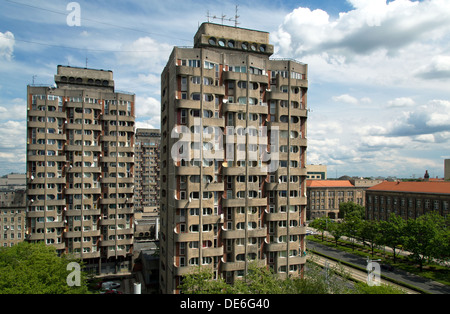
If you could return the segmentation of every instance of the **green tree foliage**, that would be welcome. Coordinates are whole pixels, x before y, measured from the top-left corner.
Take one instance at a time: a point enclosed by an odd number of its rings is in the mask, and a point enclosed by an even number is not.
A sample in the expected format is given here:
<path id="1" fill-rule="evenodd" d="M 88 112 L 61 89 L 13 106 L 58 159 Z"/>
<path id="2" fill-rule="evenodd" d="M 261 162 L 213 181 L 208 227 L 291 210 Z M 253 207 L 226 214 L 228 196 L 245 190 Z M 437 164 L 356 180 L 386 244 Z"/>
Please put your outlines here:
<path id="1" fill-rule="evenodd" d="M 345 229 L 344 231 L 344 226 L 342 223 L 333 221 L 329 226 L 328 228 L 329 233 L 334 237 L 336 246 L 337 246 L 338 242 L 338 240 L 344 235 Z"/>
<path id="2" fill-rule="evenodd" d="M 379 231 L 380 231 L 380 226 L 378 222 L 377 221 L 369 220 L 363 220 L 360 224 L 360 228 L 359 232 L 362 239 L 367 240 L 371 248 L 371 253 L 373 257 L 374 253 L 374 249 L 377 244 L 379 241 L 381 235 Z"/>
<path id="3" fill-rule="evenodd" d="M 322 242 L 324 237 L 324 232 L 328 230 L 328 226 L 331 225 L 331 219 L 328 217 L 321 217 L 312 221 L 310 224 L 311 227 L 316 229 L 320 231 L 322 234 Z"/>
<path id="4" fill-rule="evenodd" d="M 355 241 L 360 232 L 361 227 L 362 225 L 362 221 L 358 214 L 348 214 L 345 218 L 343 222 L 343 229 L 346 236 L 350 237 L 350 238 L 352 242 L 352 247 L 354 250 L 354 247 Z"/>
<path id="5" fill-rule="evenodd" d="M 442 216 L 434 212 L 430 212 L 415 219 L 410 219 L 408 220 L 404 229 L 405 233 L 404 248 L 411 253 L 412 256 L 418 263 L 422 272 L 424 262 L 429 261 L 434 258 L 439 258 L 442 256 L 448 255 L 448 244 L 443 243 L 448 237 L 445 220 Z"/>
<path id="6" fill-rule="evenodd" d="M 396 258 L 398 254 L 397 250 L 401 248 L 404 241 L 404 234 L 406 225 L 406 221 L 400 216 L 393 214 L 391 214 L 388 220 L 379 222 L 380 234 L 381 237 L 379 241 L 380 243 L 392 248 L 393 250 L 394 263 L 396 262 Z"/>
<path id="7" fill-rule="evenodd" d="M 353 202 L 349 201 L 350 202 L 341 202 L 339 205 L 339 216 L 345 218 L 349 215 L 356 216 L 361 219 L 365 219 L 365 209 L 364 207 Z"/>
<path id="8" fill-rule="evenodd" d="M 69 286 L 66 280 L 72 269 L 67 270 L 67 265 L 71 262 L 77 261 L 64 256 L 62 257 L 57 256 L 56 251 L 52 246 L 48 246 L 42 243 L 36 244 L 23 242 L 12 247 L 4 248 L 0 248 L 0 294 L 74 294 L 87 293 L 86 280 L 85 274 L 81 271 L 80 278 L 80 286 Z"/>
<path id="9" fill-rule="evenodd" d="M 323 269 L 312 262 L 308 261 L 303 278 L 291 278 L 281 279 L 269 269 L 264 267 L 257 267 L 256 264 L 250 264 L 248 274 L 241 279 L 235 281 L 234 284 L 226 284 L 222 278 L 213 279 L 213 274 L 211 270 L 206 268 L 199 268 L 194 272 L 188 274 L 183 277 L 183 282 L 179 287 L 184 294 L 324 294 L 377 293 L 372 289 L 363 285 L 358 286 L 354 290 L 345 284 L 342 278 L 337 275 L 343 275 L 342 270 L 329 268 Z M 379 293 L 391 293 L 388 289 Z"/>

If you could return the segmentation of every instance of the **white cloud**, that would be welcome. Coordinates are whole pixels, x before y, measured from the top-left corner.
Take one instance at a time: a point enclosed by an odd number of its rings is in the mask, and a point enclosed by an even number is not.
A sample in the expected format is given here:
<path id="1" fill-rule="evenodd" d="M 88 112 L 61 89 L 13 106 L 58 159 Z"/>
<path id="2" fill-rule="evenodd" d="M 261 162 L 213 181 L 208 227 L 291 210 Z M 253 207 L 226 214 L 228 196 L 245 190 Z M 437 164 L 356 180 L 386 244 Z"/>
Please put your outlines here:
<path id="1" fill-rule="evenodd" d="M 26 140 L 26 125 L 25 121 L 7 121 L 0 124 L 0 128 L 3 132 L 0 132 L 0 165 L 14 164 L 18 164 L 24 165 L 26 160 L 25 156 Z M 5 166 L 1 166 L 0 169 L 3 167 Z"/>
<path id="2" fill-rule="evenodd" d="M 6 101 L 0 101 L 0 121 L 11 120 L 25 120 L 26 118 L 26 100 L 21 98 L 17 98 L 12 100 Z"/>
<path id="3" fill-rule="evenodd" d="M 415 72 L 417 76 L 426 79 L 450 79 L 450 56 L 444 55 L 439 55 L 433 57 L 430 62 L 425 65 L 421 67 Z"/>
<path id="4" fill-rule="evenodd" d="M 333 96 L 332 99 L 333 101 L 343 103 L 352 105 L 367 104 L 371 103 L 373 101 L 368 97 L 363 97 L 360 99 L 357 98 L 348 94 L 342 94 L 344 95 L 337 96 Z"/>
<path id="5" fill-rule="evenodd" d="M 0 58 L 4 58 L 9 61 L 10 61 L 13 55 L 14 50 L 15 40 L 14 34 L 8 31 L 4 33 L 0 33 Z"/>
<path id="6" fill-rule="evenodd" d="M 426 104 L 413 109 L 412 111 L 406 112 L 399 118 L 393 122 L 386 135 L 391 136 L 411 136 L 425 134 L 431 134 L 450 131 L 450 101 L 444 100 L 433 100 Z"/>
<path id="7" fill-rule="evenodd" d="M 411 98 L 407 97 L 402 97 L 392 100 L 388 101 L 388 106 L 391 107 L 404 107 L 411 106 L 415 105 L 415 101 Z"/>
<path id="8" fill-rule="evenodd" d="M 364 54 L 370 53 L 380 49 L 385 49 L 390 53 L 395 53 L 399 49 L 426 37 L 440 38 L 449 29 L 450 3 L 444 0 L 438 0 L 419 2 L 404 0 L 395 0 L 388 3 L 384 0 L 349 0 L 355 9 L 348 12 L 340 13 L 339 18 L 332 21 L 327 13 L 321 10 L 312 11 L 306 8 L 299 8 L 288 14 L 276 33 L 275 40 L 286 37 L 285 33 L 289 34 L 291 38 L 290 48 L 298 55 L 316 54 L 325 49 L 328 53 L 345 55 Z"/>
<path id="9" fill-rule="evenodd" d="M 155 73 L 160 73 L 168 59 L 173 48 L 173 46 L 165 43 L 160 43 L 149 37 L 141 37 L 130 44 L 122 45 L 121 52 L 117 54 L 118 62 L 123 65 L 130 65 L 140 69 L 145 69 Z"/>
<path id="10" fill-rule="evenodd" d="M 281 57 L 294 57 L 309 65 L 311 81 L 343 82 L 376 86 L 411 86 L 419 80 L 430 77 L 443 78 L 450 78 L 448 52 L 450 48 L 448 37 L 450 30 L 450 2 L 446 0 L 415 1 L 409 0 L 396 0 L 388 2 L 384 0 L 349 0 L 355 9 L 342 13 L 334 20 L 325 11 L 299 8 L 288 14 L 281 25 L 272 34 L 272 41 L 277 48 L 277 55 Z M 436 82 L 426 85 L 436 88 Z M 445 88 L 443 82 L 440 87 Z"/>
<path id="11" fill-rule="evenodd" d="M 336 96 L 332 97 L 333 101 L 337 102 L 341 102 L 349 104 L 358 104 L 358 99 L 357 99 L 354 97 L 347 94 L 343 94 L 345 95 Z"/>
<path id="12" fill-rule="evenodd" d="M 156 98 L 150 97 L 143 97 L 137 96 L 136 99 L 136 114 L 138 118 L 143 118 L 153 116 L 159 116 L 160 114 L 161 109 L 160 102 Z"/>

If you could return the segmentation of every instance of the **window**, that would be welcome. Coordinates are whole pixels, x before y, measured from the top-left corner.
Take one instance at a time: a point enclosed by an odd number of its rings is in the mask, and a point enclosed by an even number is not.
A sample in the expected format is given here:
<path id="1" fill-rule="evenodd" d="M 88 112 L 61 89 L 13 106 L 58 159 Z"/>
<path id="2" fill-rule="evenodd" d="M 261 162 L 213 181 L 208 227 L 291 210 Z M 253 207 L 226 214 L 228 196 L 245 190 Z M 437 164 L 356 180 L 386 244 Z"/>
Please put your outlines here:
<path id="1" fill-rule="evenodd" d="M 204 68 L 207 69 L 214 69 L 216 64 L 208 61 L 205 61 L 204 64 Z"/>
<path id="2" fill-rule="evenodd" d="M 189 228 L 190 232 L 193 232 L 198 233 L 199 231 L 199 225 L 195 224 L 197 225 L 191 225 Z"/>
<path id="3" fill-rule="evenodd" d="M 200 67 L 201 63 L 200 60 L 194 59 L 192 60 L 188 60 L 188 66 L 191 67 Z"/>

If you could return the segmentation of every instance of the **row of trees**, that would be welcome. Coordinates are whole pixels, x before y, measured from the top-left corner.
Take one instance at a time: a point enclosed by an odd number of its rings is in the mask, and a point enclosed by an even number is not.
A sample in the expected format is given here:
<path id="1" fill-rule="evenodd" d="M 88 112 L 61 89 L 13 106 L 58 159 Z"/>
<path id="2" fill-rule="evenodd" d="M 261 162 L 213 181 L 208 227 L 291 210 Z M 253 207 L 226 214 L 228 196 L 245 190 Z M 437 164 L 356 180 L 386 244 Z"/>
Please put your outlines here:
<path id="1" fill-rule="evenodd" d="M 359 240 L 370 245 L 373 256 L 375 246 L 386 246 L 392 248 L 395 262 L 400 250 L 404 250 L 409 252 L 411 257 L 418 263 L 422 272 L 424 263 L 435 259 L 446 261 L 450 260 L 450 217 L 445 218 L 437 213 L 431 212 L 414 219 L 406 220 L 399 216 L 392 213 L 387 221 L 383 221 L 367 220 L 363 219 L 364 215 L 363 207 L 353 203 L 346 203 L 339 209 L 344 213 L 344 218 L 340 221 L 335 221 L 325 217 L 320 218 L 313 221 L 310 226 L 322 232 L 322 238 L 325 230 L 333 236 L 337 245 L 338 240 L 344 236 L 349 237 L 354 245 L 354 240 Z"/>
<path id="2" fill-rule="evenodd" d="M 179 287 L 183 294 L 253 294 L 257 295 L 268 294 L 403 294 L 403 291 L 388 285 L 370 286 L 363 282 L 358 282 L 351 286 L 343 283 L 344 278 L 349 275 L 344 272 L 342 267 L 328 268 L 323 269 L 313 262 L 315 260 L 308 260 L 306 266 L 303 278 L 297 277 L 288 277 L 283 279 L 273 272 L 271 268 L 263 267 L 257 267 L 256 264 L 250 263 L 247 275 L 241 279 L 235 280 L 233 284 L 226 283 L 224 279 L 220 277 L 215 279 L 211 270 L 199 267 L 197 270 L 184 276 L 182 283 Z"/>

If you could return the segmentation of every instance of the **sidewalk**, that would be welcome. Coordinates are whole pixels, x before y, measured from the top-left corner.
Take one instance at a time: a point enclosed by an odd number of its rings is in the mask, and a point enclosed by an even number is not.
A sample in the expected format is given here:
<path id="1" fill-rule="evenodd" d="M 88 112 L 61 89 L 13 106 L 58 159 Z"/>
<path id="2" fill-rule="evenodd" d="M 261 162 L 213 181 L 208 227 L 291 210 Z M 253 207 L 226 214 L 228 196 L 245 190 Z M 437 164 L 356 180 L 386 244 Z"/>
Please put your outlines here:
<path id="1" fill-rule="evenodd" d="M 437 282 L 397 269 L 391 271 L 382 269 L 381 274 L 386 277 L 394 279 L 398 282 L 402 282 L 415 287 L 432 294 L 450 294 L 450 287 Z M 361 267 L 365 269 L 367 265 L 367 260 L 362 257 L 338 250 L 316 242 L 308 241 L 306 247 L 323 254 L 346 262 Z"/>

